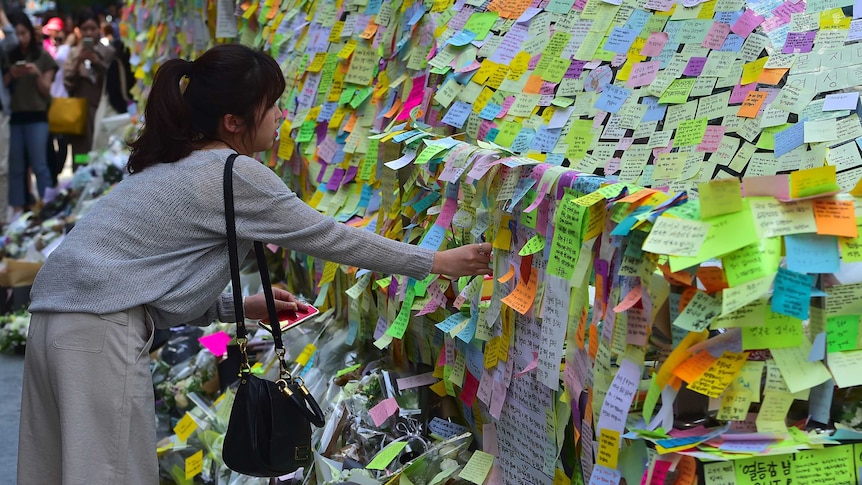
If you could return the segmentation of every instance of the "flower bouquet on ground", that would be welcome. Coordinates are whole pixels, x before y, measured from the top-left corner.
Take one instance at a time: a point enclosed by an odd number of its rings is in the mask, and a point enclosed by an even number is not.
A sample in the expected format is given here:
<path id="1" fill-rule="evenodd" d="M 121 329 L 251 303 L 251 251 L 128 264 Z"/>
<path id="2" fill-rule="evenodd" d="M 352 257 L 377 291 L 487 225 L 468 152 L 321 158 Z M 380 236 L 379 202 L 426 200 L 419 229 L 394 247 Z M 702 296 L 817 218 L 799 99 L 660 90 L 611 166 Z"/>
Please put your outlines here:
<path id="1" fill-rule="evenodd" d="M 30 313 L 25 311 L 6 315 L 0 316 L 0 352 L 11 352 L 23 354 L 26 343 L 30 320 Z"/>

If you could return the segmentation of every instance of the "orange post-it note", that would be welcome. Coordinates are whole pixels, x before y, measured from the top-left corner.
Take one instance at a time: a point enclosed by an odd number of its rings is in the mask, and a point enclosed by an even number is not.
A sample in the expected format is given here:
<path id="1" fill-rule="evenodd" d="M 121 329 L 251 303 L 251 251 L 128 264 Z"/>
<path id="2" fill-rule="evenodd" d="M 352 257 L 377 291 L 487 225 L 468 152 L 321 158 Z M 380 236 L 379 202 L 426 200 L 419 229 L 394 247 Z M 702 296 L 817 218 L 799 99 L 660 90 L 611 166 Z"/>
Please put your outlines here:
<path id="1" fill-rule="evenodd" d="M 759 111 L 768 96 L 768 93 L 760 91 L 750 91 L 747 95 L 737 113 L 737 116 L 748 118 L 756 118 Z"/>
<path id="2" fill-rule="evenodd" d="M 833 235 L 854 238 L 858 237 L 858 230 L 856 224 L 854 204 L 851 200 L 843 200 L 818 199 L 813 202 L 815 220 L 817 228 L 817 234 L 826 235 Z"/>
<path id="3" fill-rule="evenodd" d="M 723 270 L 721 267 L 713 266 L 700 266 L 696 274 L 697 277 L 709 293 L 714 293 L 726 288 L 729 286 Z"/>
<path id="4" fill-rule="evenodd" d="M 523 277 L 518 283 L 514 291 L 502 299 L 502 302 L 521 314 L 526 314 L 533 305 L 537 291 L 538 271 L 536 267 L 531 267 L 531 274 L 528 282 L 525 282 Z"/>
<path id="5" fill-rule="evenodd" d="M 614 307 L 614 312 L 619 313 L 627 310 L 634 306 L 637 302 L 641 300 L 642 294 L 642 286 L 637 286 L 629 292 L 626 296 L 618 305 Z"/>
<path id="6" fill-rule="evenodd" d="M 699 378 L 710 368 L 717 359 L 713 357 L 709 352 L 704 350 L 700 352 L 693 357 L 684 362 L 673 370 L 673 374 L 685 381 L 691 383 Z"/>

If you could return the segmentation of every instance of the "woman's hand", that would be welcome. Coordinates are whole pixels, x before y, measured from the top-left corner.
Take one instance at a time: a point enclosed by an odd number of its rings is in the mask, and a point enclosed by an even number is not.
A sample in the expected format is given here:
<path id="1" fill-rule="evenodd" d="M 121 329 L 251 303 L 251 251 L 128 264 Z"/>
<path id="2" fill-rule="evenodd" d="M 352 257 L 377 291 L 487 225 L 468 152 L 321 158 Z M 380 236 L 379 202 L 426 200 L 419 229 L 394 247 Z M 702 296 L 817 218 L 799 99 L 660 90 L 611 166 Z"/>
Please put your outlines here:
<path id="1" fill-rule="evenodd" d="M 441 274 L 454 277 L 458 277 L 470 275 L 484 275 L 491 274 L 490 261 L 490 256 L 492 247 L 490 243 L 484 242 L 483 243 L 471 244 L 443 251 L 438 251 L 435 255 L 431 272 L 437 274 Z"/>
<path id="2" fill-rule="evenodd" d="M 259 320 L 267 320 L 269 315 L 266 306 L 266 301 L 263 292 L 249 296 L 244 299 L 244 310 L 246 319 Z M 272 288 L 276 312 L 287 311 L 306 310 L 307 304 L 298 300 L 288 291 L 278 288 Z"/>

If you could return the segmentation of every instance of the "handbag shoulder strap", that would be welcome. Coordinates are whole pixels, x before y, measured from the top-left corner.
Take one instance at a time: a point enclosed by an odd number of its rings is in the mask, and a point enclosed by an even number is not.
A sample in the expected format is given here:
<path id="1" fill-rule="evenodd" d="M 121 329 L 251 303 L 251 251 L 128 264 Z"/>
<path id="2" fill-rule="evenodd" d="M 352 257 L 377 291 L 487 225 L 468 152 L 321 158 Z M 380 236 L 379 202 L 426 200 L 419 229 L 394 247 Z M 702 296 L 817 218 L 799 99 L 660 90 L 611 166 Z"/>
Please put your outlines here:
<path id="1" fill-rule="evenodd" d="M 324 426 L 324 416 L 318 404 L 308 390 L 300 377 L 292 378 L 287 370 L 287 364 L 285 360 L 285 352 L 279 320 L 276 309 L 263 244 L 260 240 L 253 242 L 263 290 L 265 297 L 271 332 L 273 336 L 275 351 L 278 357 L 282 376 L 279 380 L 282 384 L 281 391 L 296 403 L 299 409 L 312 424 L 319 427 Z M 238 256 L 233 188 L 233 166 L 238 154 L 231 154 L 226 161 L 224 172 L 224 197 L 226 228 L 230 261 L 230 268 L 237 328 L 237 339 L 240 343 L 244 361 L 241 370 L 242 375 L 250 373 L 248 358 L 245 350 L 248 334 L 245 324 Z"/>
<path id="2" fill-rule="evenodd" d="M 224 172 L 224 198 L 225 214 L 231 277 L 238 338 L 247 338 L 248 333 L 245 324 L 240 275 L 233 192 L 233 166 L 238 154 L 231 154 L 226 160 Z M 281 350 L 282 357 L 284 347 L 277 313 L 262 242 L 255 240 L 254 245 L 263 291 L 265 296 L 271 331 L 277 351 Z"/>

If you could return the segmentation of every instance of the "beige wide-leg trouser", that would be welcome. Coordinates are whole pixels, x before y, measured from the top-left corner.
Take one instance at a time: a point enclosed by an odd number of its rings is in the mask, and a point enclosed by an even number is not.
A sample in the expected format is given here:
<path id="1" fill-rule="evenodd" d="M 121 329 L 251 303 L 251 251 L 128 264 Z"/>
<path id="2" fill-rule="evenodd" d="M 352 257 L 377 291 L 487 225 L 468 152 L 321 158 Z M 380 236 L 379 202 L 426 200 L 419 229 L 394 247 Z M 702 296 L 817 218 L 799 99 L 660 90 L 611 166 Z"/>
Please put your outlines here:
<path id="1" fill-rule="evenodd" d="M 128 311 L 104 315 L 73 313 L 36 313 L 32 315 L 25 357 L 18 456 L 18 485 L 44 484 L 71 485 L 129 484 L 158 485 L 154 400 L 148 353 L 153 337 L 153 323 L 142 306 Z"/>

